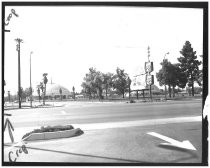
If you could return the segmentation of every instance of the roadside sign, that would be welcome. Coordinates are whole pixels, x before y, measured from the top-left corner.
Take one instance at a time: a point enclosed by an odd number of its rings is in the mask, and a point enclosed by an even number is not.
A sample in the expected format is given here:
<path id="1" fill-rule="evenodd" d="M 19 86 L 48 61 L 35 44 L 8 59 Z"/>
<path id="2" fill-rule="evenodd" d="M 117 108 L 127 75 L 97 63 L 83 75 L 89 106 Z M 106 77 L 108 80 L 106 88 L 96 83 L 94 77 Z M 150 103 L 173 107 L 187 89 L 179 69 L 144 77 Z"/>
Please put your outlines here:
<path id="1" fill-rule="evenodd" d="M 153 70 L 153 62 L 145 62 L 145 72 L 148 73 L 152 72 Z"/>
<path id="2" fill-rule="evenodd" d="M 146 75 L 146 84 L 149 85 L 153 85 L 154 83 L 154 75 Z"/>
<path id="3" fill-rule="evenodd" d="M 147 88 L 146 87 L 145 76 L 143 75 L 141 76 L 136 76 L 132 78 L 131 83 L 131 90 L 139 90 Z"/>

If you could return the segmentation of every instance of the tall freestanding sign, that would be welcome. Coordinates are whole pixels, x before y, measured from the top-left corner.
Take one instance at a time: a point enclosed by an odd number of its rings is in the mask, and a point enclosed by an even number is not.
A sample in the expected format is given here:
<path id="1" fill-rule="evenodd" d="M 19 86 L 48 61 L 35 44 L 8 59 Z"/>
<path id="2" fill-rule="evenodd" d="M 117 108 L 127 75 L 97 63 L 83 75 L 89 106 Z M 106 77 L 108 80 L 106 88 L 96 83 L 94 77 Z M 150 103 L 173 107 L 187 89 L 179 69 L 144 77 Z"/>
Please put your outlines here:
<path id="1" fill-rule="evenodd" d="M 151 75 L 151 73 L 154 69 L 153 66 L 153 62 L 150 62 L 150 57 L 149 59 L 150 55 L 150 47 L 148 47 L 148 62 L 145 62 L 145 67 L 146 77 L 145 82 L 146 80 L 146 85 L 149 86 L 150 90 L 149 88 L 150 92 L 150 96 L 152 100 L 151 85 L 155 84 L 154 83 L 154 75 Z"/>

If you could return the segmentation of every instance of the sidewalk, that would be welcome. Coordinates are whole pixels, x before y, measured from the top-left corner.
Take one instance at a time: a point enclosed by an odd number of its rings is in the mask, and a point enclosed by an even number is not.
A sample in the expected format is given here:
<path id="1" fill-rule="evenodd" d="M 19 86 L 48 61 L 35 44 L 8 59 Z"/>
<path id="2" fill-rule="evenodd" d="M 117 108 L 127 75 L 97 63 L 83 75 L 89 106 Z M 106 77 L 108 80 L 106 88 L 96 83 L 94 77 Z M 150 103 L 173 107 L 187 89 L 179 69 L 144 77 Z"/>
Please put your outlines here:
<path id="1" fill-rule="evenodd" d="M 46 102 L 44 106 L 43 103 L 39 102 L 41 103 L 37 102 L 33 102 L 32 104 L 32 108 L 48 108 L 57 107 L 61 107 L 66 105 L 68 103 L 64 102 Z M 17 103 L 7 103 L 4 105 L 4 109 L 5 111 L 9 110 L 12 110 L 19 109 L 19 104 Z M 21 109 L 29 109 L 31 108 L 30 106 L 30 102 L 26 102 L 28 103 L 22 103 L 21 105 Z"/>

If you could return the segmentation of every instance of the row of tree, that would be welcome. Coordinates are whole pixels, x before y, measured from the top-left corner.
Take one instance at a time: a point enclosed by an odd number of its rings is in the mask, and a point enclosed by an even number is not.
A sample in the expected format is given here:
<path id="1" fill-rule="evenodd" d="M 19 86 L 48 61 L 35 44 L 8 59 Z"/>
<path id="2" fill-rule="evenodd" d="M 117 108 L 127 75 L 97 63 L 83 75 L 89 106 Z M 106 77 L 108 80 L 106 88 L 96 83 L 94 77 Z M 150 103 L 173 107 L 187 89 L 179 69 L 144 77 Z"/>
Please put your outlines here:
<path id="1" fill-rule="evenodd" d="M 122 95 L 124 99 L 125 94 L 130 88 L 130 83 L 131 83 L 130 79 L 128 75 L 123 69 L 117 68 L 116 70 L 116 74 L 110 73 L 111 72 L 105 73 L 103 73 L 99 71 L 92 67 L 93 68 L 89 68 L 89 72 L 85 75 L 83 83 L 81 85 L 83 89 L 82 88 L 82 93 L 84 93 L 89 96 L 89 98 L 95 97 L 96 95 L 99 99 L 103 99 L 104 98 L 103 93 L 105 93 L 107 99 L 108 92 L 109 94 L 110 92 L 110 91 L 115 89 L 117 93 Z"/>
<path id="2" fill-rule="evenodd" d="M 45 105 L 45 101 L 46 89 L 46 85 L 48 81 L 47 76 L 49 74 L 45 73 L 43 75 L 42 83 L 41 81 L 39 85 L 37 85 L 37 93 L 39 97 L 39 102 L 41 98 L 42 96 L 43 101 L 43 105 Z"/>
<path id="3" fill-rule="evenodd" d="M 156 75 L 156 77 L 160 85 L 160 86 L 167 85 L 168 87 L 169 95 L 171 98 L 171 92 L 173 92 L 173 96 L 175 96 L 175 87 L 184 88 L 188 85 L 188 87 L 191 87 L 192 96 L 194 96 L 194 83 L 197 82 L 199 86 L 202 86 L 203 81 L 203 77 L 202 70 L 199 70 L 199 66 L 201 65 L 201 61 L 197 60 L 196 51 L 193 50 L 189 41 L 186 41 L 181 51 L 180 50 L 181 56 L 177 59 L 178 63 L 173 64 L 165 58 L 161 63 L 162 67 Z M 107 73 L 103 73 L 99 71 L 92 67 L 89 71 L 85 76 L 82 85 L 82 93 L 87 94 L 90 98 L 96 96 L 100 99 L 104 98 L 103 94 L 105 92 L 106 98 L 111 91 L 115 90 L 117 94 L 121 94 L 124 98 L 126 92 L 129 92 L 130 96 L 130 89 L 131 81 L 127 73 L 123 69 L 117 68 L 115 74 L 109 72 Z M 47 77 L 48 73 L 44 73 L 42 81 L 37 87 L 37 92 L 39 96 L 39 102 L 42 96 L 43 102 L 45 105 L 46 85 L 48 81 Z M 33 91 L 29 88 L 26 88 L 24 91 L 22 87 L 19 95 L 23 98 L 29 97 Z M 74 94 L 75 99 L 75 89 L 73 86 L 72 90 Z M 60 90 L 60 94 L 62 97 L 62 90 Z M 4 80 L 4 86 L 6 83 Z"/>
<path id="4" fill-rule="evenodd" d="M 26 100 L 27 98 L 28 100 L 31 94 L 31 92 L 32 92 L 34 91 L 29 88 L 31 87 L 23 89 L 21 86 L 20 91 L 20 93 L 21 97 L 20 98 L 21 102 Z M 18 99 L 18 91 L 16 95 L 11 95 L 9 91 L 8 92 L 8 101 L 13 101 L 17 99 Z"/>
<path id="5" fill-rule="evenodd" d="M 42 97 L 43 101 L 43 105 L 45 105 L 46 88 L 47 82 L 48 82 L 47 75 L 49 74 L 45 73 L 43 75 L 42 83 L 41 81 L 39 85 L 37 85 L 37 93 L 39 97 L 39 102 Z M 73 99 L 75 99 L 75 88 L 73 85 L 72 89 L 73 93 Z M 63 97 L 62 94 L 63 92 L 61 88 L 59 90 L 60 96 L 61 101 Z"/>
<path id="6" fill-rule="evenodd" d="M 171 91 L 173 91 L 173 98 L 174 96 L 174 90 L 176 86 L 180 87 L 181 88 L 185 88 L 187 83 L 189 87 L 191 87 L 192 92 L 192 96 L 194 96 L 194 83 L 197 82 L 199 86 L 202 86 L 203 79 L 202 76 L 202 70 L 199 70 L 199 66 L 201 65 L 201 61 L 197 60 L 196 51 L 193 51 L 193 49 L 189 41 L 186 41 L 181 51 L 179 52 L 183 55 L 176 59 L 178 59 L 178 63 L 174 64 L 173 64 L 165 58 L 161 63 L 162 67 L 156 75 L 157 79 L 159 82 L 160 86 L 164 85 L 168 85 L 169 95 L 171 98 Z"/>

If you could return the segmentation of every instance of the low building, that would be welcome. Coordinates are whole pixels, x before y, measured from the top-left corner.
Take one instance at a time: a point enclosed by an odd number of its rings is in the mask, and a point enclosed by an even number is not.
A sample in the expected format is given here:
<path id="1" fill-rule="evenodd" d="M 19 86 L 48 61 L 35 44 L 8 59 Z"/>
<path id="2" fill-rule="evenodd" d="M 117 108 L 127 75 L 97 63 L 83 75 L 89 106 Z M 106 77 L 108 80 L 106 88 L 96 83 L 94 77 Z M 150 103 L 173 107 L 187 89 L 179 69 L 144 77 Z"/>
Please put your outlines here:
<path id="1" fill-rule="evenodd" d="M 47 84 L 46 89 L 46 98 L 49 99 L 60 99 L 62 95 L 62 99 L 67 99 L 72 98 L 73 94 L 66 88 L 58 84 Z"/>

